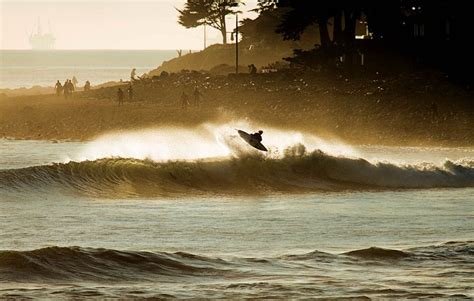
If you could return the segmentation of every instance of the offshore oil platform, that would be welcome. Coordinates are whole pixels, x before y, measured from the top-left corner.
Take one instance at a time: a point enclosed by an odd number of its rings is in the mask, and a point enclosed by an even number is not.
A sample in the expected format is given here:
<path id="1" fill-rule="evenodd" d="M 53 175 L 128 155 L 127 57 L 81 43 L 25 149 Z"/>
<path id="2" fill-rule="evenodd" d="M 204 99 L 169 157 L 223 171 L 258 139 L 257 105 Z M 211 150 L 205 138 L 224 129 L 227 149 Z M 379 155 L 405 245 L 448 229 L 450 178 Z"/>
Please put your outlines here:
<path id="1" fill-rule="evenodd" d="M 53 34 L 51 30 L 51 27 L 48 22 L 49 31 L 47 33 L 43 33 L 40 20 L 38 19 L 36 30 L 36 32 L 33 31 L 29 36 L 29 41 L 31 49 L 36 50 L 49 50 L 54 49 L 54 47 L 56 39 Z"/>

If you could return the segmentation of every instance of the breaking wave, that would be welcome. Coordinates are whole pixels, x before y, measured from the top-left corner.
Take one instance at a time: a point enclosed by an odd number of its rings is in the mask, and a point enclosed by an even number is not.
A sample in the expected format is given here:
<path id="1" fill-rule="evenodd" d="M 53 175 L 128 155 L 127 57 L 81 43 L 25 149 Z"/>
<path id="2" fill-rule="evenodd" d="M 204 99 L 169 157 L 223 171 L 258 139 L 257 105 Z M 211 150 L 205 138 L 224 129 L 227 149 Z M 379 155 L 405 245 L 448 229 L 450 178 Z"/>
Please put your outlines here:
<path id="1" fill-rule="evenodd" d="M 361 158 L 353 148 L 336 141 L 326 141 L 310 134 L 272 129 L 265 133 L 265 144 L 271 150 L 264 154 L 246 144 L 229 124 L 219 125 L 206 124 L 194 129 L 162 128 L 106 135 L 86 144 L 80 156 L 61 163 L 15 169 L 0 170 L 0 192 L 8 191 L 29 193 L 43 190 L 49 193 L 56 190 L 62 193 L 76 193 L 108 198 L 179 195 L 212 194 L 245 194 L 298 193 L 322 191 L 411 189 L 453 187 L 474 187 L 474 161 L 446 161 L 442 164 L 423 163 L 407 165 L 384 162 L 370 162 Z M 245 123 L 235 122 L 241 128 L 259 128 Z"/>
<path id="2" fill-rule="evenodd" d="M 388 163 L 374 163 L 361 159 L 332 156 L 319 151 L 306 152 L 303 145 L 298 145 L 286 150 L 284 156 L 277 158 L 265 157 L 258 155 L 246 155 L 239 157 L 185 161 L 168 161 L 158 162 L 147 160 L 116 158 L 107 158 L 90 161 L 63 163 L 0 171 L 0 190 L 26 190 L 57 189 L 99 196 L 117 197 L 204 194 L 265 194 L 270 193 L 357 190 L 375 190 L 474 187 L 474 161 L 461 161 L 457 162 L 447 161 L 440 167 L 432 164 L 400 165 Z"/>

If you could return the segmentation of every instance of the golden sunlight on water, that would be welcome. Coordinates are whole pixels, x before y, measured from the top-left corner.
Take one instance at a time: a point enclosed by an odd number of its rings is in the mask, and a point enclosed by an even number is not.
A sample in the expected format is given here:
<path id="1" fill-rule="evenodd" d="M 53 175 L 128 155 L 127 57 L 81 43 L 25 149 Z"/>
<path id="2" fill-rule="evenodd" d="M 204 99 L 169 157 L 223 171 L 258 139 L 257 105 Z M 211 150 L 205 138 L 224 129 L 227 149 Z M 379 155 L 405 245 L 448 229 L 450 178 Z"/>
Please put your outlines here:
<path id="1" fill-rule="evenodd" d="M 231 124 L 206 124 L 194 129 L 163 127 L 107 134 L 99 137 L 89 144 L 79 157 L 80 161 L 112 157 L 131 158 L 143 160 L 147 159 L 155 161 L 180 160 L 189 160 L 215 158 L 227 158 L 234 154 L 251 153 L 256 151 L 238 137 L 235 128 L 243 129 L 251 132 L 263 128 L 263 142 L 270 150 L 266 157 L 277 158 L 282 157 L 287 149 L 296 145 L 303 145 L 306 151 L 320 150 L 326 153 L 337 156 L 358 157 L 358 152 L 352 147 L 339 141 L 328 141 L 311 134 L 294 131 L 283 130 L 250 124 L 243 121 L 238 121 Z"/>

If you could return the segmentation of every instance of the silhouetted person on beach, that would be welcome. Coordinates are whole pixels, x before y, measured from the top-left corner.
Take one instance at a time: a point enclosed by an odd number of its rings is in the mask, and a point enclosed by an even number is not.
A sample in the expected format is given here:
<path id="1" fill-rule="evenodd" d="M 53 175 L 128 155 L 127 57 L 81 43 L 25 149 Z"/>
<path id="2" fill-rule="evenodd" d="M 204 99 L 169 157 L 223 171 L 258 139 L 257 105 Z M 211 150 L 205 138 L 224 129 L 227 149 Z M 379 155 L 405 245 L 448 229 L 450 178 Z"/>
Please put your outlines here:
<path id="1" fill-rule="evenodd" d="M 251 134 L 252 138 L 254 138 L 256 141 L 261 142 L 262 140 L 262 136 L 263 132 L 264 131 L 260 130 L 258 132 Z"/>
<path id="2" fill-rule="evenodd" d="M 194 104 L 195 102 L 196 106 L 200 107 L 201 101 L 201 97 L 204 95 L 198 90 L 198 86 L 197 88 L 196 86 L 193 92 Z"/>
<path id="3" fill-rule="evenodd" d="M 181 96 L 181 106 L 183 110 L 186 110 L 188 105 L 189 105 L 189 97 L 184 91 Z"/>
<path id="4" fill-rule="evenodd" d="M 84 91 L 89 91 L 91 87 L 91 85 L 89 81 L 87 80 L 84 87 Z"/>
<path id="5" fill-rule="evenodd" d="M 68 86 L 68 80 L 69 82 L 68 78 L 64 83 L 63 86 L 63 90 L 64 98 L 67 99 L 69 95 Z"/>
<path id="6" fill-rule="evenodd" d="M 117 99 L 119 107 L 121 105 L 123 105 L 124 98 L 124 94 L 121 88 L 118 88 L 117 93 Z"/>
<path id="7" fill-rule="evenodd" d="M 74 92 L 74 87 L 72 83 L 68 78 L 64 84 L 63 88 L 64 92 L 64 96 L 66 99 L 72 96 L 73 90 Z"/>
<path id="8" fill-rule="evenodd" d="M 73 92 L 75 91 L 75 87 L 71 80 L 69 80 L 68 83 L 68 95 L 71 96 L 72 96 Z"/>
<path id="9" fill-rule="evenodd" d="M 133 95 L 134 91 L 133 93 L 133 88 L 131 84 L 130 83 L 127 89 L 128 95 L 130 101 L 133 100 Z"/>
<path id="10" fill-rule="evenodd" d="M 74 75 L 72 78 L 72 83 L 74 88 L 78 87 L 77 86 L 78 81 L 76 77 Z"/>
<path id="11" fill-rule="evenodd" d="M 58 79 L 55 85 L 56 93 L 57 96 L 60 96 L 63 89 L 63 87 L 59 80 Z"/>
<path id="12" fill-rule="evenodd" d="M 135 75 L 136 77 L 136 70 L 134 67 L 131 72 L 131 73 L 130 77 L 131 81 L 135 81 L 136 80 Z"/>
<path id="13" fill-rule="evenodd" d="M 249 65 L 248 66 L 250 75 L 251 74 L 255 74 L 257 73 L 257 69 L 255 65 L 253 64 Z"/>

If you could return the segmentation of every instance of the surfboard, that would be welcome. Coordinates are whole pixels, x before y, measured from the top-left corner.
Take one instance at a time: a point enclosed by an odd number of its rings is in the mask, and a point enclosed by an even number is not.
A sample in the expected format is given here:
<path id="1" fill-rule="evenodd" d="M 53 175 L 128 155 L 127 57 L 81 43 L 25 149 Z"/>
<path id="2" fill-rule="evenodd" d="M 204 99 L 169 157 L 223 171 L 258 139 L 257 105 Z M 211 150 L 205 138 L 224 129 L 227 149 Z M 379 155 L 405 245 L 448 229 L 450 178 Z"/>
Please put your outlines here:
<path id="1" fill-rule="evenodd" d="M 268 151 L 266 147 L 260 142 L 256 140 L 256 139 L 246 132 L 241 130 L 237 130 L 238 133 L 240 137 L 250 145 L 255 148 L 262 151 Z"/>

